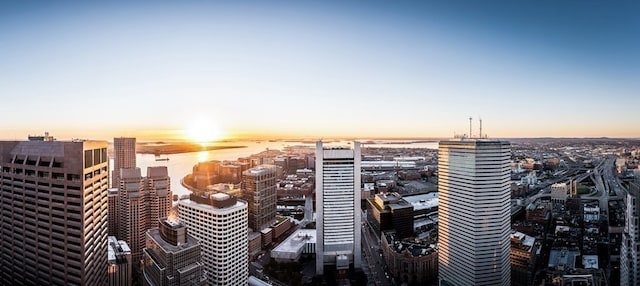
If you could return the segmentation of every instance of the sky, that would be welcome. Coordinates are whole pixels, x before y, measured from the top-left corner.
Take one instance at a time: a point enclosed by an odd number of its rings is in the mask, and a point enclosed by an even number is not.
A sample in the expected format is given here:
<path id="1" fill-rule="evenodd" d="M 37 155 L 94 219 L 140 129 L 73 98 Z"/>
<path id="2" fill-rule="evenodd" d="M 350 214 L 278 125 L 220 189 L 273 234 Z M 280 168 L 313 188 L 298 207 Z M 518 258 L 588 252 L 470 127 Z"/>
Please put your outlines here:
<path id="1" fill-rule="evenodd" d="M 0 139 L 24 139 L 27 134 L 40 134 L 46 131 L 59 138 L 107 139 L 122 136 L 156 139 L 191 137 L 214 138 L 415 138 L 446 137 L 469 132 L 469 116 L 474 118 L 472 134 L 478 134 L 478 118 L 483 119 L 483 133 L 494 138 L 525 137 L 640 137 L 638 113 L 640 93 L 640 1 L 378 1 L 101 1 L 0 1 Z"/>

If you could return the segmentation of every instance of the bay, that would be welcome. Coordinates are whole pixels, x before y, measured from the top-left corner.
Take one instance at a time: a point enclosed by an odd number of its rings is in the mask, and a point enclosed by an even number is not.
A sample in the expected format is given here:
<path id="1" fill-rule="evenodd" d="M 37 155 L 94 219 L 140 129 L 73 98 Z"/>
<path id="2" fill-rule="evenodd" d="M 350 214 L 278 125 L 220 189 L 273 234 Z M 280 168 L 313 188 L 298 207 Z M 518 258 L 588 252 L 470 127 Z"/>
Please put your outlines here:
<path id="1" fill-rule="evenodd" d="M 242 148 L 235 148 L 165 155 L 160 156 L 169 160 L 164 161 L 156 161 L 156 156 L 152 154 L 137 154 L 136 158 L 138 167 L 141 168 L 142 175 L 146 177 L 147 167 L 158 166 L 166 166 L 171 180 L 171 189 L 173 193 L 180 196 L 190 194 L 189 190 L 182 186 L 180 182 L 183 177 L 192 172 L 193 166 L 199 162 L 214 160 L 222 161 L 227 160 L 231 161 L 267 150 L 272 150 L 276 149 L 281 150 L 288 146 L 301 146 L 314 147 L 316 143 L 308 141 L 233 141 L 235 142 L 220 143 L 214 144 L 218 146 L 247 146 Z M 361 140 L 363 148 L 371 147 L 374 148 L 418 148 L 437 149 L 437 142 L 397 140 Z M 326 145 L 333 145 L 350 146 L 352 141 L 330 141 Z"/>

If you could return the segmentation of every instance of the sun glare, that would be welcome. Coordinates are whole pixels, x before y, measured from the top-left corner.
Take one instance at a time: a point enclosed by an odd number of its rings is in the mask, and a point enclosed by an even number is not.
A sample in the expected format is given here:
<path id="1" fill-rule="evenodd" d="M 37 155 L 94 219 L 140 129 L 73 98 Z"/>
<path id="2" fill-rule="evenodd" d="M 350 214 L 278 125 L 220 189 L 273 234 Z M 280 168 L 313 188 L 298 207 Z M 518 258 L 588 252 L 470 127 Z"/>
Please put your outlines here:
<path id="1" fill-rule="evenodd" d="M 185 132 L 185 137 L 190 140 L 199 143 L 204 143 L 214 141 L 222 138 L 222 133 L 221 129 L 209 119 L 202 117 L 198 117 L 190 122 Z"/>

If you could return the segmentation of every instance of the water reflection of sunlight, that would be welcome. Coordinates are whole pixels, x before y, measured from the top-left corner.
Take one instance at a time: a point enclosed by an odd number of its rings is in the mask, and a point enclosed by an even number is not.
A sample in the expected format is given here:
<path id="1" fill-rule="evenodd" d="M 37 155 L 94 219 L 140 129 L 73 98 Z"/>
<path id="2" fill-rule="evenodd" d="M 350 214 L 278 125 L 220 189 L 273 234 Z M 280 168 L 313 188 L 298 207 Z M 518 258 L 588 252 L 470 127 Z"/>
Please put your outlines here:
<path id="1" fill-rule="evenodd" d="M 208 161 L 209 157 L 209 155 L 207 151 L 200 151 L 202 152 L 198 152 L 197 158 L 199 163 L 200 162 Z"/>

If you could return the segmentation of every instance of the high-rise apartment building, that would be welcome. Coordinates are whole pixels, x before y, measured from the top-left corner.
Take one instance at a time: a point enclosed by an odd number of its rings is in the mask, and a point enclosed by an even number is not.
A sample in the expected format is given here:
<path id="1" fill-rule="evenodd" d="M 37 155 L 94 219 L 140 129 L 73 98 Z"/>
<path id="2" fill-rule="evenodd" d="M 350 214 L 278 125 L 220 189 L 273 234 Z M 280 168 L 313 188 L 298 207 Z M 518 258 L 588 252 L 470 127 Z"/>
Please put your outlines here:
<path id="1" fill-rule="evenodd" d="M 197 240 L 188 234 L 188 230 L 184 224 L 174 219 L 160 218 L 157 224 L 158 228 L 148 230 L 146 234 L 146 247 L 143 252 L 145 256 L 143 270 L 143 285 L 150 286 L 195 286 L 206 285 L 206 280 L 205 269 L 201 259 L 201 247 Z"/>
<path id="2" fill-rule="evenodd" d="M 317 235 L 316 258 L 316 275 L 324 275 L 324 267 L 330 265 L 340 272 L 349 269 L 350 264 L 356 269 L 361 267 L 361 169 L 360 165 L 361 159 L 360 142 L 354 142 L 353 149 L 342 147 L 323 147 L 323 142 L 318 141 L 316 145 L 316 223 Z"/>
<path id="3" fill-rule="evenodd" d="M 140 168 L 121 168 L 119 173 L 118 208 L 118 230 L 119 239 L 125 240 L 128 244 L 131 250 L 134 269 L 139 269 L 139 264 L 143 257 L 143 252 L 146 242 L 145 234 L 149 227 L 149 218 L 148 195 L 144 185 L 145 181 L 141 174 Z"/>
<path id="4" fill-rule="evenodd" d="M 490 141 L 486 139 L 462 139 L 458 141 L 440 141 L 438 150 L 439 230 L 439 278 L 442 285 L 510 285 L 510 168 L 511 156 L 509 143 L 501 141 Z"/>
<path id="5" fill-rule="evenodd" d="M 172 192 L 170 188 L 170 178 L 168 175 L 168 170 L 166 166 L 159 166 L 155 167 L 147 167 L 147 174 L 145 184 L 146 189 L 149 196 L 149 216 L 148 220 L 150 223 L 148 229 L 158 227 L 158 219 L 164 217 L 168 217 L 168 213 L 172 206 Z"/>
<path id="6" fill-rule="evenodd" d="M 1 228 L 0 251 L 0 285 L 107 285 L 107 207 L 108 167 L 107 142 L 74 140 L 69 142 L 56 141 L 50 136 L 43 137 L 30 137 L 30 141 L 10 141 L 0 142 L 0 224 Z"/>
<path id="7" fill-rule="evenodd" d="M 127 286 L 132 285 L 132 262 L 131 251 L 127 243 L 123 240 L 119 240 L 113 236 L 108 236 L 108 286 Z"/>
<path id="8" fill-rule="evenodd" d="M 248 211 L 249 227 L 255 231 L 259 231 L 268 227 L 275 222 L 275 218 L 277 206 L 276 193 L 276 167 L 272 165 L 261 165 L 242 172 L 242 181 L 243 197 L 248 205 Z"/>
<path id="9" fill-rule="evenodd" d="M 620 250 L 620 285 L 623 286 L 640 285 L 640 230 L 639 226 L 640 212 L 640 182 L 636 181 L 637 182 L 631 182 L 627 194 L 626 202 L 627 206 L 626 208 L 625 225 L 622 240 L 622 246 Z"/>
<path id="10" fill-rule="evenodd" d="M 247 203 L 227 194 L 221 193 L 213 194 L 191 194 L 189 199 L 180 200 L 178 204 L 179 220 L 186 225 L 191 235 L 201 243 L 203 261 L 207 274 L 207 285 L 246 285 L 248 277 L 248 222 Z"/>
<path id="11" fill-rule="evenodd" d="M 112 177 L 111 176 L 112 182 L 111 186 L 114 188 L 119 186 L 119 179 L 120 169 L 123 168 L 127 169 L 136 167 L 136 138 L 132 138 L 118 137 L 120 138 L 114 138 L 113 148 L 114 146 L 114 163 Z"/>

